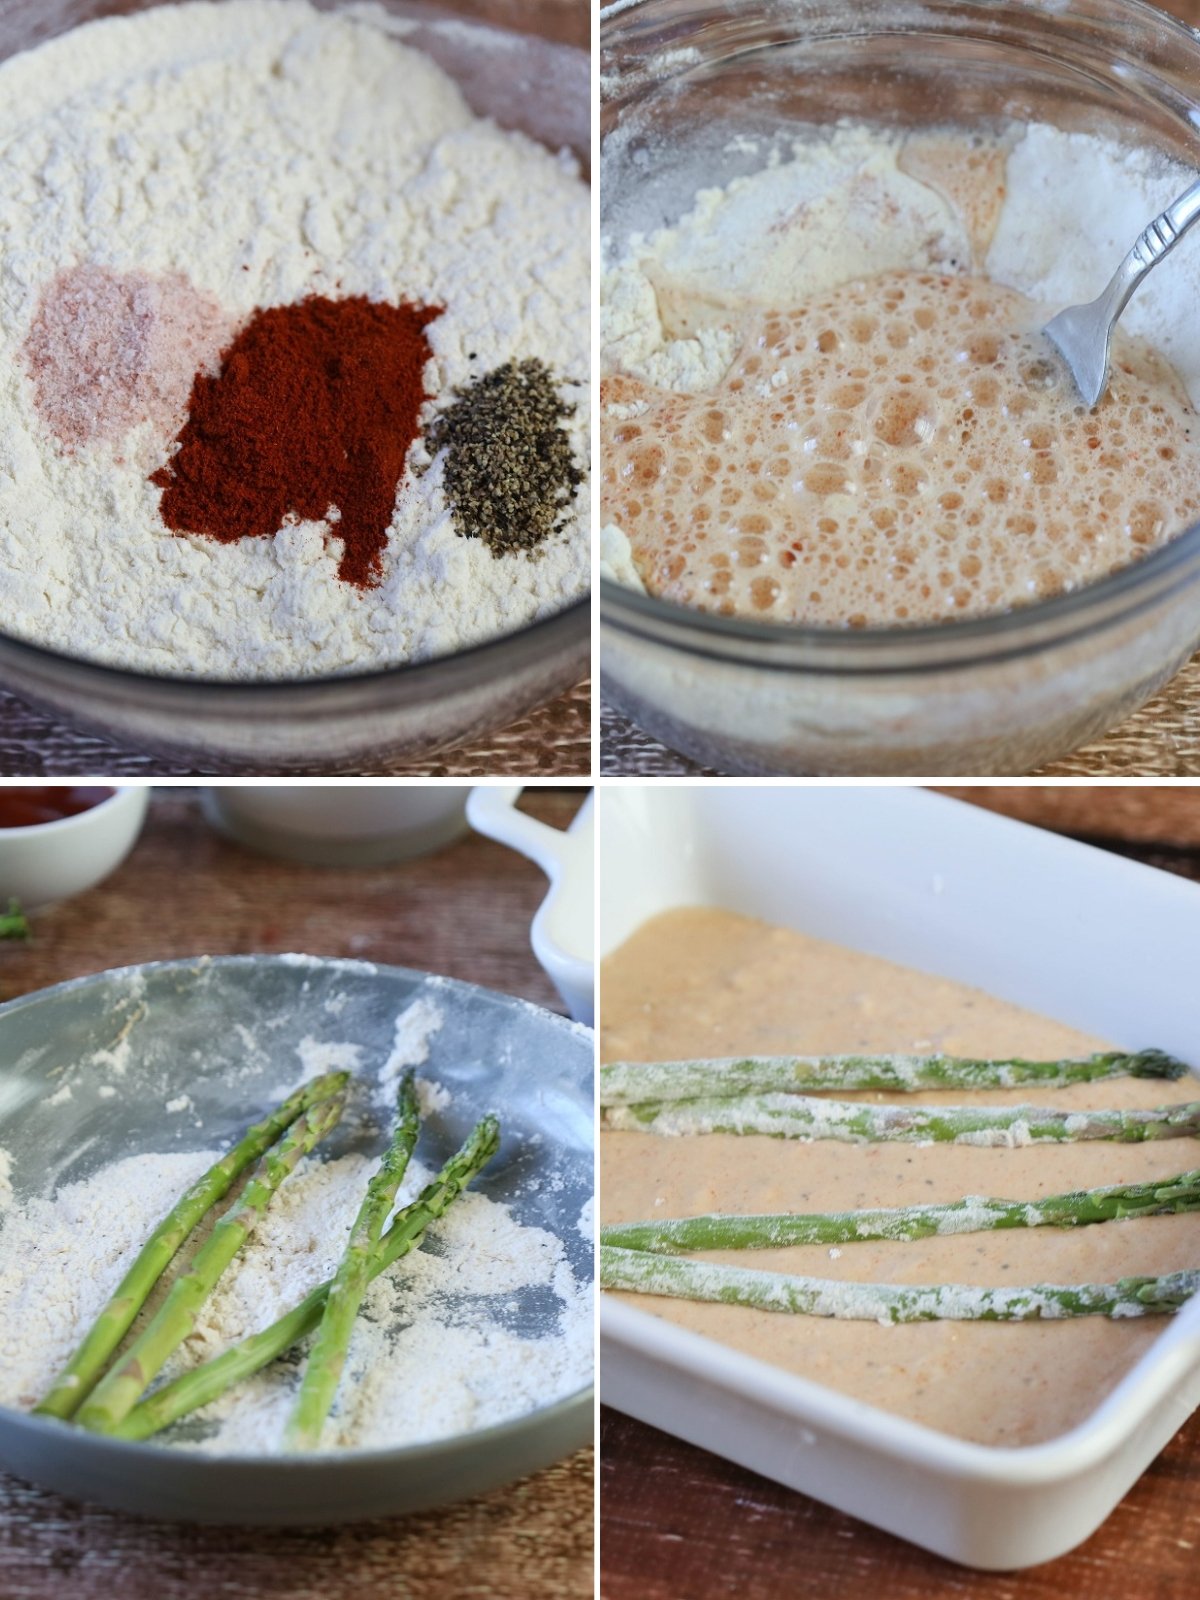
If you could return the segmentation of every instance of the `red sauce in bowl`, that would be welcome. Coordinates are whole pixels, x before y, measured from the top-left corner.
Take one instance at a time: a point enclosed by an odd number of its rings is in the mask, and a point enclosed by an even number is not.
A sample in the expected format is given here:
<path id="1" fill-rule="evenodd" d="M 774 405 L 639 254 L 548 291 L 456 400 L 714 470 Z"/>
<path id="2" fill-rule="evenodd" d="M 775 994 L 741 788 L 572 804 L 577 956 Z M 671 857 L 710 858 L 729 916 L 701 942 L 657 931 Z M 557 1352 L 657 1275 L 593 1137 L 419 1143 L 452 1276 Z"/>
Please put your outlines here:
<path id="1" fill-rule="evenodd" d="M 90 810 L 112 797 L 116 791 L 111 787 L 52 786 L 42 787 L 21 786 L 17 787 L 0 787 L 0 829 L 10 829 L 40 825 L 65 819 Z"/>

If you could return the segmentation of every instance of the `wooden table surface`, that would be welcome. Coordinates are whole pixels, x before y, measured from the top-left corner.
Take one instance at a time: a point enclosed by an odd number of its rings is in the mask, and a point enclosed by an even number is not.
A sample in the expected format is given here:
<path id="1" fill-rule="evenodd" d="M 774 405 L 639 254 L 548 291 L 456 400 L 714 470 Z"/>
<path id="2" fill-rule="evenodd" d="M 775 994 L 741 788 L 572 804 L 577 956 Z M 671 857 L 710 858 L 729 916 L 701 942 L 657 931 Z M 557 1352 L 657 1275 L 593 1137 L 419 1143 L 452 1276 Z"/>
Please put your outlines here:
<path id="1" fill-rule="evenodd" d="M 196 954 L 298 950 L 406 964 L 484 984 L 560 1011 L 562 1004 L 529 950 L 528 924 L 547 887 L 538 869 L 505 848 L 472 835 L 420 862 L 363 870 L 317 869 L 268 860 L 225 842 L 207 828 L 187 791 L 175 790 L 153 802 L 145 834 L 126 864 L 99 888 L 36 918 L 31 945 L 0 944 L 0 994 L 7 997 L 110 966 Z M 0 1598 L 18 1600 L 195 1600 L 199 1595 L 244 1600 L 286 1595 L 292 1600 L 462 1600 L 471 1595 L 512 1600 L 589 1596 L 593 1581 L 593 1457 L 586 1449 L 546 1471 L 478 1499 L 413 1517 L 324 1530 L 211 1529 L 149 1522 L 74 1503 L 0 1474 Z M 529 812 L 560 828 L 570 822 L 583 792 L 543 788 L 528 792 Z"/>
<path id="2" fill-rule="evenodd" d="M 1077 1550 L 1054 1562 L 1016 1574 L 982 1574 L 960 1567 L 605 1407 L 601 1413 L 602 1595 L 605 1600 L 696 1600 L 735 1595 L 741 1600 L 828 1600 L 886 1593 L 890 1600 L 934 1600 L 958 1596 L 977 1600 L 1181 1600 L 1200 1591 L 1200 1414 L 1194 1415 L 1096 1534 Z M 943 790 L 1027 821 L 1049 826 L 1200 881 L 1200 788 L 1078 786 L 1069 788 L 997 786 Z"/>

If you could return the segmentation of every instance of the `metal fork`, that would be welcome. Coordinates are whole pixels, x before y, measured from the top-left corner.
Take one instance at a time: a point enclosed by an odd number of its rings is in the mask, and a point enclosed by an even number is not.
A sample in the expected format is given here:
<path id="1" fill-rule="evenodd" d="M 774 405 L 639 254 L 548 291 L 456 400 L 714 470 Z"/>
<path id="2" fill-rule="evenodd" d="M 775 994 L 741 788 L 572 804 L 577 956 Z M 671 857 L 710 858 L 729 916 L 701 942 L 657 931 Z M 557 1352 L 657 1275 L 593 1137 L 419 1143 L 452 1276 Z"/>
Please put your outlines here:
<path id="1" fill-rule="evenodd" d="M 1200 218 L 1200 182 L 1181 195 L 1144 229 L 1099 297 L 1090 303 L 1068 307 L 1051 319 L 1043 330 L 1066 361 L 1084 403 L 1093 409 L 1102 397 L 1108 382 L 1112 331 L 1125 306 L 1147 273 L 1172 250 L 1186 231 Z"/>

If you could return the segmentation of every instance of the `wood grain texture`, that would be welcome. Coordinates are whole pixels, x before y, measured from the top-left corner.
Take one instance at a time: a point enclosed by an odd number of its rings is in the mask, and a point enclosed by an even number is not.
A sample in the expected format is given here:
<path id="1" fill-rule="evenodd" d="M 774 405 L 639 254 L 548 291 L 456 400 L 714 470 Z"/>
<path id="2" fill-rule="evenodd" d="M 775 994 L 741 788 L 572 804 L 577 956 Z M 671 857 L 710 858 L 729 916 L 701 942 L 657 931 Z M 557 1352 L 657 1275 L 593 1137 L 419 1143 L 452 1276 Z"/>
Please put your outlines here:
<path id="1" fill-rule="evenodd" d="M 123 868 L 92 892 L 35 917 L 31 945 L 0 944 L 0 995 L 8 997 L 79 975 L 132 962 L 197 954 L 300 950 L 416 966 L 486 985 L 561 1011 L 561 1002 L 530 952 L 527 928 L 547 886 L 538 869 L 503 847 L 472 834 L 424 860 L 382 869 L 318 869 L 269 860 L 225 841 L 208 829 L 187 789 L 154 800 L 144 836 Z M 476 1500 L 417 1516 L 329 1530 L 208 1529 L 148 1522 L 72 1503 L 0 1473 L 0 1597 L 15 1600 L 193 1600 L 200 1595 L 246 1600 L 279 1595 L 301 1600 L 454 1600 L 471 1596 L 577 1598 L 593 1593 L 593 1452 L 583 1451 L 544 1472 Z M 531 789 L 523 806 L 542 820 L 563 828 L 579 806 L 583 790 Z"/>
<path id="2" fill-rule="evenodd" d="M 853 1597 L 885 1595 L 892 1600 L 1104 1600 L 1180 1600 L 1195 1593 L 1200 1536 L 1200 1426 L 1195 1419 L 1167 1448 L 1093 1538 L 1067 1557 L 1017 1574 L 986 1574 L 952 1564 L 607 1408 L 601 1409 L 601 1600 L 715 1600 L 726 1595 L 748 1600 L 849 1600 Z"/>
<path id="3" fill-rule="evenodd" d="M 601 1414 L 602 1600 L 710 1600 L 727 1595 L 742 1600 L 820 1600 L 886 1593 L 891 1600 L 1116 1600 L 1181 1600 L 1197 1592 L 1200 1557 L 1200 1415 L 1194 1415 L 1091 1539 L 1059 1560 L 1015 1574 L 982 1574 L 958 1566 L 607 1408 Z M 1059 829 L 1200 881 L 1200 788 L 997 786 L 952 787 L 940 791 L 1015 817 Z"/>
<path id="4" fill-rule="evenodd" d="M 7 1600 L 155 1600 L 269 1600 L 467 1600 L 472 1597 L 518 1600 L 592 1595 L 593 1501 L 592 1451 L 584 1451 L 541 1474 L 477 1500 L 401 1520 L 310 1530 L 213 1529 L 147 1522 L 71 1503 L 13 1480 L 0 1478 L 0 1591 Z"/>
<path id="5" fill-rule="evenodd" d="M 1181 866 L 1189 866 L 1188 856 L 1200 853 L 1200 788 L 1192 786 L 1113 786 L 1105 784 L 1078 785 L 1017 785 L 937 786 L 940 792 L 1030 823 L 1109 845 L 1144 850 L 1158 845 L 1181 856 Z"/>
<path id="6" fill-rule="evenodd" d="M 550 703 L 483 740 L 415 763 L 359 764 L 351 776 L 419 777 L 436 776 L 587 777 L 592 769 L 590 684 L 585 681 Z M 218 776 L 217 772 L 178 765 L 79 731 L 45 715 L 0 690 L 0 775 L 18 777 L 101 775 L 116 777 Z"/>

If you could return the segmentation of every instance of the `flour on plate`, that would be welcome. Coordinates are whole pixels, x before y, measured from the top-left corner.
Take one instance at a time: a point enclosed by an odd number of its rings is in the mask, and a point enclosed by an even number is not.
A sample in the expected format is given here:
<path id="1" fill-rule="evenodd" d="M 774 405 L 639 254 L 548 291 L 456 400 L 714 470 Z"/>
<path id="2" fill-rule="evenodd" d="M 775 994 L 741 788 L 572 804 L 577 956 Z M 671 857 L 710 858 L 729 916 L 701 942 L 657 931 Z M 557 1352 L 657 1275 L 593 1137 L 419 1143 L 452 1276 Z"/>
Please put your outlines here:
<path id="1" fill-rule="evenodd" d="M 7 631 L 72 654 L 146 671 L 260 679 L 326 674 L 434 657 L 519 628 L 579 598 L 589 581 L 586 492 L 577 492 L 563 527 L 534 553 L 500 556 L 455 530 L 443 491 L 443 464 L 415 444 L 397 496 L 380 585 L 363 590 L 339 580 L 336 520 L 286 525 L 273 537 L 224 545 L 167 531 L 149 475 L 167 460 L 174 434 L 147 420 L 120 439 L 65 449 L 35 413 L 35 384 L 20 356 L 47 282 L 84 264 L 171 280 L 181 274 L 239 324 L 257 308 L 290 304 L 312 293 L 444 306 L 428 330 L 430 414 L 447 406 L 456 389 L 511 359 L 540 358 L 560 380 L 575 461 L 588 462 L 589 198 L 572 162 L 472 114 L 453 82 L 426 56 L 365 21 L 317 11 L 304 0 L 232 0 L 166 6 L 77 29 L 0 66 L 0 608 Z"/>
<path id="2" fill-rule="evenodd" d="M 354 1329 L 346 1370 L 323 1442 L 327 1448 L 391 1448 L 484 1428 L 538 1409 L 585 1387 L 592 1374 L 591 1286 L 577 1282 L 555 1233 L 517 1222 L 505 1206 L 468 1189 L 428 1231 L 426 1247 L 410 1253 L 371 1285 Z M 31 1199 L 5 1212 L 0 1251 L 0 1404 L 27 1410 L 48 1387 L 152 1230 L 186 1186 L 218 1158 L 214 1151 L 136 1156 L 112 1163 L 88 1179 L 60 1187 L 51 1199 Z M 203 1309 L 197 1329 L 165 1369 L 164 1382 L 274 1321 L 334 1272 L 374 1161 L 353 1153 L 331 1162 L 309 1157 L 276 1196 L 256 1232 Z M 266 1369 L 162 1437 L 211 1452 L 262 1454 L 277 1451 L 303 1366 L 295 1353 Z M 434 1173 L 414 1159 L 397 1202 L 411 1202 Z M 161 1284 L 133 1333 L 162 1301 Z M 204 1234 L 201 1228 L 181 1253 L 185 1261 Z M 0 1156 L 0 1179 L 7 1173 L 7 1157 Z"/>
<path id="3" fill-rule="evenodd" d="M 396 1018 L 392 1051 L 379 1072 L 376 1099 L 380 1104 L 389 1105 L 394 1103 L 399 1082 L 405 1071 L 423 1064 L 428 1060 L 431 1041 L 443 1025 L 444 1017 L 440 1007 L 424 995 L 418 995 Z M 450 1098 L 437 1086 L 419 1079 L 418 1086 L 423 1116 L 448 1104 Z"/>

